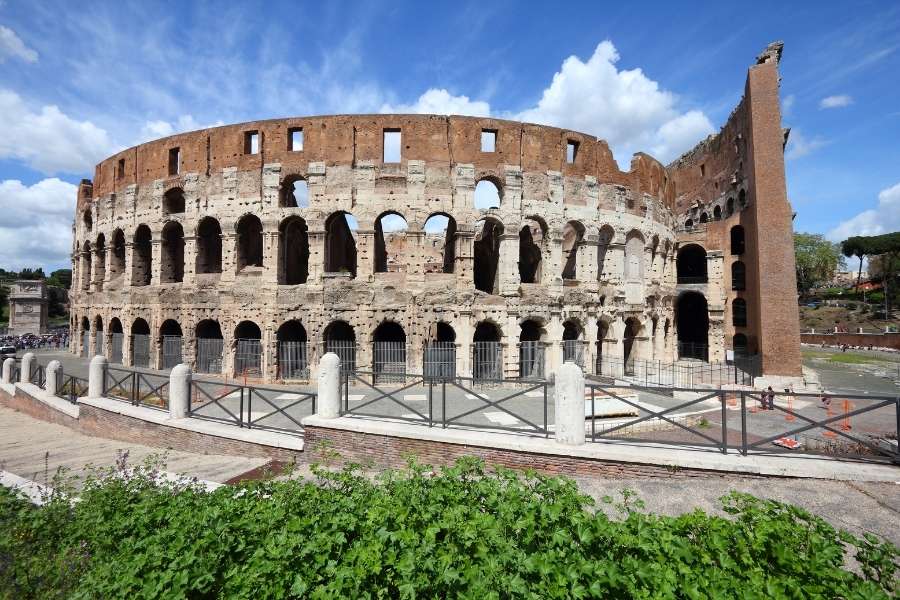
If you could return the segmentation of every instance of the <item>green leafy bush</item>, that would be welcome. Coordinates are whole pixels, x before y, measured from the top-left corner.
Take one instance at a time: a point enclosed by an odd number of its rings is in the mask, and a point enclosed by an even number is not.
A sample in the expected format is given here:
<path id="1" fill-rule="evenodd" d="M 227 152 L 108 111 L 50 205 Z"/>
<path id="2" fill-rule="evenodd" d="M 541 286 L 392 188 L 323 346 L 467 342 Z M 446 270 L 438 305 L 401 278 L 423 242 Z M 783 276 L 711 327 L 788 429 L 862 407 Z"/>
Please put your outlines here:
<path id="1" fill-rule="evenodd" d="M 607 498 L 598 507 L 569 479 L 501 471 L 489 473 L 473 458 L 437 472 L 415 465 L 402 472 L 386 472 L 373 482 L 352 467 L 336 473 L 317 470 L 316 482 L 256 482 L 205 492 L 196 485 L 159 483 L 152 470 L 139 470 L 133 477 L 104 477 L 88 481 L 77 503 L 58 495 L 40 509 L 0 489 L 0 596 L 8 598 L 671 598 L 889 598 L 897 593 L 898 548 L 871 535 L 860 540 L 793 506 L 733 493 L 722 500 L 729 519 L 697 511 L 674 518 L 644 513 L 632 493 L 626 492 L 619 503 Z"/>

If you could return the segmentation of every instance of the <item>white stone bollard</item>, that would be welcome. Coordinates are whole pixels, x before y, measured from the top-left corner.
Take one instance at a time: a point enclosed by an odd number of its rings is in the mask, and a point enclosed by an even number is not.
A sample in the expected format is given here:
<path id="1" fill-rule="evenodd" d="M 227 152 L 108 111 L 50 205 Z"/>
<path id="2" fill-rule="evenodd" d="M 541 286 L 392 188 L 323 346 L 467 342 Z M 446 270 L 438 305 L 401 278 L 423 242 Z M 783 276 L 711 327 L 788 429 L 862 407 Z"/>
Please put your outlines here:
<path id="1" fill-rule="evenodd" d="M 12 381 L 13 373 L 15 366 L 15 358 L 8 358 L 3 362 L 2 369 L 2 383 L 10 384 L 15 382 Z"/>
<path id="2" fill-rule="evenodd" d="M 63 371 L 60 361 L 56 360 L 52 360 L 48 364 L 45 371 L 45 391 L 50 395 L 56 395 L 57 391 L 60 389 L 63 378 Z"/>
<path id="3" fill-rule="evenodd" d="M 101 355 L 96 355 L 91 359 L 89 369 L 88 398 L 99 398 L 103 397 L 105 381 L 107 369 L 107 359 Z"/>
<path id="4" fill-rule="evenodd" d="M 19 380 L 20 383 L 30 383 L 30 379 L 35 357 L 33 353 L 29 352 L 23 355 L 21 362 Z"/>
<path id="5" fill-rule="evenodd" d="M 187 418 L 188 412 L 189 399 L 192 376 L 192 372 L 189 365 L 182 363 L 172 368 L 170 373 L 169 394 L 169 408 L 170 418 L 175 419 Z"/>
<path id="6" fill-rule="evenodd" d="M 567 362 L 557 368 L 555 379 L 554 395 L 556 430 L 555 438 L 558 443 L 569 445 L 581 445 L 585 443 L 585 387 L 583 371 L 575 363 Z"/>
<path id="7" fill-rule="evenodd" d="M 337 354 L 330 352 L 323 355 L 319 362 L 318 380 L 317 416 L 324 418 L 337 418 L 340 414 L 340 359 Z"/>

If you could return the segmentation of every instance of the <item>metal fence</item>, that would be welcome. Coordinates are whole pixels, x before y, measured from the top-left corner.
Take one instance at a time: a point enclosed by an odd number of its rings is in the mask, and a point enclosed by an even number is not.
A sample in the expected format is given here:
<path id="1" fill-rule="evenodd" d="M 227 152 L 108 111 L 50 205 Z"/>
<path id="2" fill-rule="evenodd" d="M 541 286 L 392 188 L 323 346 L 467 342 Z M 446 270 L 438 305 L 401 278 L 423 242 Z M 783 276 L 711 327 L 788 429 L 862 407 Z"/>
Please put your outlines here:
<path id="1" fill-rule="evenodd" d="M 150 365 L 150 336 L 146 334 L 134 334 L 132 337 L 132 363 L 134 367 L 148 368 Z"/>
<path id="2" fill-rule="evenodd" d="M 164 335 L 162 338 L 162 369 L 170 369 L 183 362 L 182 356 L 183 338 L 179 336 Z"/>
<path id="3" fill-rule="evenodd" d="M 356 370 L 356 343 L 351 340 L 325 340 L 325 353 L 331 352 L 336 354 L 340 359 L 340 369 L 341 373 L 350 372 Z"/>
<path id="4" fill-rule="evenodd" d="M 94 355 L 104 355 L 104 338 L 103 331 L 97 331 L 95 335 Z"/>
<path id="5" fill-rule="evenodd" d="M 473 377 L 474 381 L 482 383 L 496 382 L 503 379 L 503 357 L 502 344 L 499 342 L 474 342 L 472 346 L 472 355 Z"/>
<path id="6" fill-rule="evenodd" d="M 278 378 L 292 380 L 308 380 L 310 372 L 309 367 L 309 345 L 307 342 L 295 341 L 282 341 L 278 343 Z"/>
<path id="7" fill-rule="evenodd" d="M 106 373 L 103 384 L 103 393 L 105 397 L 128 402 L 136 406 L 143 406 L 163 410 L 169 410 L 169 376 L 159 375 L 115 367 L 108 367 Z"/>
<path id="8" fill-rule="evenodd" d="M 220 338 L 197 338 L 196 343 L 196 372 L 201 373 L 222 373 L 222 367 L 224 347 L 224 340 Z"/>
<path id="9" fill-rule="evenodd" d="M 90 357 L 89 332 L 85 331 L 82 334 L 82 357 Z"/>
<path id="10" fill-rule="evenodd" d="M 276 388 L 228 384 L 217 381 L 209 381 L 196 379 L 191 382 L 189 397 L 188 413 L 192 417 L 232 424 L 242 428 L 266 429 L 288 433 L 303 432 L 302 419 L 316 412 L 317 394 L 288 388 Z"/>
<path id="11" fill-rule="evenodd" d="M 407 351 L 405 342 L 373 342 L 373 373 L 374 381 L 378 383 L 404 383 L 407 369 L 406 361 Z"/>
<path id="12" fill-rule="evenodd" d="M 123 333 L 111 333 L 110 363 L 122 363 L 123 359 L 124 335 Z"/>
<path id="13" fill-rule="evenodd" d="M 236 339 L 236 345 L 234 371 L 235 375 L 246 375 L 257 376 L 261 375 L 261 369 L 262 349 L 261 340 L 257 339 Z"/>
<path id="14" fill-rule="evenodd" d="M 573 362 L 583 369 L 585 368 L 585 351 L 587 342 L 580 340 L 563 340 L 562 342 L 563 362 Z"/>
<path id="15" fill-rule="evenodd" d="M 681 364 L 658 361 L 637 359 L 624 360 L 618 357 L 598 356 L 595 363 L 594 377 L 602 377 L 608 379 L 618 379 L 645 386 L 670 386 L 690 389 L 728 384 L 752 385 L 754 378 L 760 375 L 760 360 L 758 356 L 741 357 L 734 362 L 701 362 Z"/>
<path id="16" fill-rule="evenodd" d="M 75 376 L 64 376 L 61 385 L 57 387 L 56 396 L 73 404 L 76 404 L 79 397 L 85 397 L 88 393 L 88 380 Z"/>
<path id="17" fill-rule="evenodd" d="M 707 344 L 690 342 L 678 342 L 678 357 L 683 359 L 686 358 L 692 358 L 707 361 L 709 357 L 709 349 Z"/>
<path id="18" fill-rule="evenodd" d="M 425 344 L 423 360 L 423 369 L 424 377 L 428 379 L 452 378 L 456 376 L 456 346 L 455 342 L 429 342 Z"/>
<path id="19" fill-rule="evenodd" d="M 545 346 L 543 342 L 537 341 L 519 342 L 519 377 L 522 379 L 543 379 L 545 376 Z"/>

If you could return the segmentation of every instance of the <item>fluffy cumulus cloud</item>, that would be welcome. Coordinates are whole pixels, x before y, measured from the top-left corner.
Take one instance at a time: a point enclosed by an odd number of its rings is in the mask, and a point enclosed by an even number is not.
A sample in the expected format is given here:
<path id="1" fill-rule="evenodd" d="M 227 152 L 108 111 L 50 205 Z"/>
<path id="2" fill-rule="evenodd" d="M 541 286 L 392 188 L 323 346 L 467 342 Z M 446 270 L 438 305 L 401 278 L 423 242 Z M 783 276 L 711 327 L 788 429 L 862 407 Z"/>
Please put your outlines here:
<path id="1" fill-rule="evenodd" d="M 900 183 L 883 190 L 878 195 L 878 204 L 876 208 L 863 211 L 851 218 L 842 222 L 828 233 L 827 237 L 834 241 L 841 241 L 855 235 L 877 235 L 900 230 Z"/>
<path id="2" fill-rule="evenodd" d="M 20 269 L 26 267 L 42 266 L 46 269 L 66 268 L 70 264 L 71 240 L 71 228 L 78 187 L 56 178 L 47 178 L 28 186 L 17 180 L 5 180 L 0 183 L 0 209 L 4 217 L 0 220 L 0 265 L 7 269 Z"/>
<path id="3" fill-rule="evenodd" d="M 382 105 L 380 112 L 385 113 L 441 114 L 451 115 L 490 116 L 490 106 L 488 102 L 482 101 L 473 101 L 464 95 L 457 96 L 453 95 L 445 89 L 438 89 L 432 88 L 423 93 L 413 104 L 400 104 L 394 105 L 387 103 Z"/>
<path id="4" fill-rule="evenodd" d="M 808 138 L 798 129 L 792 129 L 789 138 L 787 147 L 785 151 L 785 158 L 788 160 L 794 160 L 808 155 L 822 147 L 827 145 L 828 141 L 820 136 L 815 136 L 812 138 Z"/>
<path id="5" fill-rule="evenodd" d="M 216 126 L 220 126 L 225 123 L 220 120 L 210 124 L 202 124 L 196 120 L 193 116 L 188 114 L 180 116 L 176 121 L 172 122 L 161 120 L 147 121 L 141 129 L 138 140 L 133 143 L 137 144 L 165 137 L 179 133 L 198 130 Z"/>
<path id="6" fill-rule="evenodd" d="M 591 133 L 609 142 L 620 163 L 627 162 L 631 154 L 637 151 L 646 151 L 665 163 L 674 158 L 714 131 L 713 125 L 703 112 L 695 110 L 684 112 L 679 109 L 677 96 L 662 88 L 639 69 L 619 70 L 616 66 L 620 55 L 609 40 L 600 43 L 586 62 L 573 55 L 565 60 L 535 107 L 523 111 L 514 116 L 518 119 Z"/>
<path id="7" fill-rule="evenodd" d="M 14 92 L 0 89 L 0 131 L 5 132 L 0 138 L 0 159 L 13 159 L 22 161 L 32 168 L 47 174 L 92 172 L 95 164 L 116 150 L 107 132 L 89 121 L 78 121 L 64 114 L 56 105 L 43 106 L 40 110 L 33 110 Z"/>
<path id="8" fill-rule="evenodd" d="M 846 107 L 853 103 L 852 97 L 848 95 L 834 95 L 823 98 L 820 102 L 820 109 L 829 109 Z"/>
<path id="9" fill-rule="evenodd" d="M 7 58 L 16 58 L 28 63 L 34 63 L 38 61 L 38 53 L 34 50 L 28 47 L 18 36 L 15 31 L 0 24 L 0 63 L 4 63 Z"/>

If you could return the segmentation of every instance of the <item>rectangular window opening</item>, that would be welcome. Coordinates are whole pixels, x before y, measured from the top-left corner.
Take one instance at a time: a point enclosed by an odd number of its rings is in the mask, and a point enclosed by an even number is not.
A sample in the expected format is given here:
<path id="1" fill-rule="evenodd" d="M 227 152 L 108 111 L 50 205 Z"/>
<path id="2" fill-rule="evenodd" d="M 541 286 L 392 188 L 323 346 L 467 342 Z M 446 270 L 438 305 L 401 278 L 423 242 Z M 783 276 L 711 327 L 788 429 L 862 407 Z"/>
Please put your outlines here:
<path id="1" fill-rule="evenodd" d="M 401 162 L 401 144 L 402 142 L 400 129 L 385 129 L 383 133 L 383 163 L 397 163 Z"/>
<path id="2" fill-rule="evenodd" d="M 303 128 L 290 128 L 289 131 L 289 150 L 294 152 L 303 150 L 303 141 L 304 143 Z"/>
<path id="3" fill-rule="evenodd" d="M 125 159 L 123 158 L 124 159 L 119 159 L 118 163 L 118 167 L 117 176 L 120 179 L 124 178 L 125 174 Z"/>
<path id="4" fill-rule="evenodd" d="M 701 164 L 700 167 L 701 177 L 705 177 L 705 164 Z"/>
<path id="5" fill-rule="evenodd" d="M 244 133 L 244 154 L 259 154 L 259 131 L 250 131 Z"/>
<path id="6" fill-rule="evenodd" d="M 176 147 L 169 150 L 168 159 L 168 175 L 178 175 L 180 172 L 180 148 Z"/>
<path id="7" fill-rule="evenodd" d="M 574 164 L 576 160 L 579 146 L 579 142 L 572 140 L 568 140 L 567 144 L 566 157 L 567 164 Z"/>
<path id="8" fill-rule="evenodd" d="M 497 131 L 488 129 L 483 129 L 481 133 L 481 152 L 495 152 Z"/>

